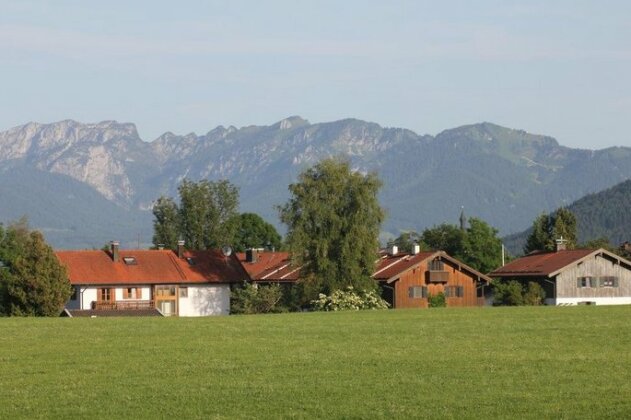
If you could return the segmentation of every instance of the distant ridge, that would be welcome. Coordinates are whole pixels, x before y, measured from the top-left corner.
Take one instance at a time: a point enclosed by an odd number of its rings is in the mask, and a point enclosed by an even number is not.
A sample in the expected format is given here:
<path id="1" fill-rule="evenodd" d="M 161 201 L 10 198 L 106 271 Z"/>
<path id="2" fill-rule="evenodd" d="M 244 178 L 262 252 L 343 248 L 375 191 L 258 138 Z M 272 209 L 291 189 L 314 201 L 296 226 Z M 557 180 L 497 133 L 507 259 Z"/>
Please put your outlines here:
<path id="1" fill-rule="evenodd" d="M 627 180 L 601 192 L 590 194 L 578 200 L 566 207 L 576 215 L 579 242 L 583 242 L 604 237 L 608 238 L 612 246 L 617 246 L 626 241 L 631 241 L 631 180 Z M 522 232 L 507 236 L 504 241 L 508 249 L 515 255 L 521 254 L 531 229 L 530 228 Z"/>
<path id="2" fill-rule="evenodd" d="M 386 128 L 372 122 L 350 119 L 313 124 L 296 115 L 267 126 L 217 127 L 202 135 L 166 133 L 150 143 L 141 140 L 134 124 L 111 121 L 89 124 L 68 120 L 47 124 L 30 123 L 0 133 L 0 179 L 6 196 L 16 197 L 29 195 L 29 200 L 0 200 L 0 222 L 25 214 L 30 216 L 32 225 L 42 229 L 56 247 L 100 247 L 115 236 L 125 244 L 149 243 L 151 239 L 151 204 L 161 194 L 175 195 L 177 186 L 184 177 L 217 179 L 226 178 L 240 187 L 242 211 L 255 211 L 278 226 L 275 205 L 285 202 L 288 196 L 287 187 L 302 170 L 326 156 L 347 156 L 356 170 L 377 172 L 384 183 L 380 199 L 387 212 L 383 236 L 396 235 L 402 230 L 418 229 L 444 222 L 456 223 L 462 205 L 467 215 L 483 218 L 506 234 L 525 229 L 537 214 L 568 204 L 585 195 L 602 190 L 631 177 L 631 148 L 617 147 L 594 151 L 566 148 L 551 137 L 533 134 L 488 123 L 474 124 L 446 130 L 435 136 L 420 135 L 404 128 Z M 69 186 L 71 181 L 94 193 L 81 199 L 81 206 L 70 205 L 62 186 Z M 60 181 L 42 194 L 28 194 L 47 175 Z M 55 218 L 45 212 L 49 209 L 59 209 Z"/>

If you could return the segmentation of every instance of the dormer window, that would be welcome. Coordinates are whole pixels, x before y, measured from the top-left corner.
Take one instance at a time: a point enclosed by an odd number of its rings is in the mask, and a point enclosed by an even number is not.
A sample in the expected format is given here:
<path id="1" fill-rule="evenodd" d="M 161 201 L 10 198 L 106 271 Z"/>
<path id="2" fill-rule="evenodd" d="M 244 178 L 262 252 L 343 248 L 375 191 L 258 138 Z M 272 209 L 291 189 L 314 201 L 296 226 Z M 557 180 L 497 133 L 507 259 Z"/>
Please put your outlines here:
<path id="1" fill-rule="evenodd" d="M 133 257 L 123 257 L 123 262 L 127 265 L 137 265 L 137 261 L 135 257 L 131 256 Z"/>

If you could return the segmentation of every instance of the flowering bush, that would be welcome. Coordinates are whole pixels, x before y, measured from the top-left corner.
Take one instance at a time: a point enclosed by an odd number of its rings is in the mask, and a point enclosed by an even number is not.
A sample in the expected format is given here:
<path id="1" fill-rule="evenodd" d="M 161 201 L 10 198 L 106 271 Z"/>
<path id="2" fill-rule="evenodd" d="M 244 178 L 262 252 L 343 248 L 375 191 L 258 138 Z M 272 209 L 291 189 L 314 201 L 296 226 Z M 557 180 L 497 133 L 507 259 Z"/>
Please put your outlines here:
<path id="1" fill-rule="evenodd" d="M 388 309 L 389 304 L 378 295 L 376 291 L 356 291 L 352 286 L 348 286 L 345 290 L 336 290 L 329 296 L 320 293 L 318 299 L 311 301 L 313 308 L 319 311 L 335 311 L 354 310 L 377 309 Z"/>

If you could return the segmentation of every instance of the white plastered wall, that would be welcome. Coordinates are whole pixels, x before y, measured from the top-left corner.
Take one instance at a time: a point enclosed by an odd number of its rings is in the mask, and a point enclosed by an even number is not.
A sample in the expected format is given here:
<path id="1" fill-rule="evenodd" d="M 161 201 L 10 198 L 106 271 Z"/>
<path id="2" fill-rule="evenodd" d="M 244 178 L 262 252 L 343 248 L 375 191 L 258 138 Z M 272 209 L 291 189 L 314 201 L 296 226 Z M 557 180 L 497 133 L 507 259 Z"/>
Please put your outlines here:
<path id="1" fill-rule="evenodd" d="M 221 284 L 223 285 L 182 285 L 179 287 L 187 287 L 187 297 L 179 297 L 179 316 L 192 317 L 198 316 L 221 315 L 225 315 L 229 314 L 230 304 L 230 286 Z"/>

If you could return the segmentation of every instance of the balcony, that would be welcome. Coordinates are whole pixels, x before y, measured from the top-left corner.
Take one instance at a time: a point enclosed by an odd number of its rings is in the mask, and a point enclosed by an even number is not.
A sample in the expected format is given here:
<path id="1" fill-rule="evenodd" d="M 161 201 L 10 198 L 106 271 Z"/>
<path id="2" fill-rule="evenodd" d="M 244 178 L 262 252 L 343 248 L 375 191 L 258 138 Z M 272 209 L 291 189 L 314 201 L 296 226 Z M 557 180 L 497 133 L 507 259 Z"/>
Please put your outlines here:
<path id="1" fill-rule="evenodd" d="M 91 301 L 91 308 L 94 310 L 110 310 L 114 311 L 119 310 L 140 310 L 155 309 L 155 302 L 152 300 L 143 300 L 139 301 L 116 301 L 112 302 L 106 301 Z"/>
<path id="2" fill-rule="evenodd" d="M 430 283 L 444 283 L 448 282 L 449 277 L 449 273 L 448 271 L 440 270 L 429 270 L 428 275 L 428 279 Z"/>

